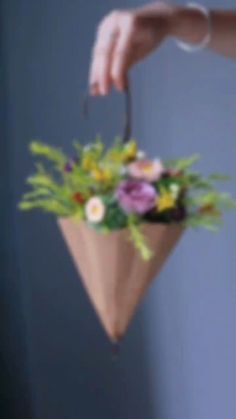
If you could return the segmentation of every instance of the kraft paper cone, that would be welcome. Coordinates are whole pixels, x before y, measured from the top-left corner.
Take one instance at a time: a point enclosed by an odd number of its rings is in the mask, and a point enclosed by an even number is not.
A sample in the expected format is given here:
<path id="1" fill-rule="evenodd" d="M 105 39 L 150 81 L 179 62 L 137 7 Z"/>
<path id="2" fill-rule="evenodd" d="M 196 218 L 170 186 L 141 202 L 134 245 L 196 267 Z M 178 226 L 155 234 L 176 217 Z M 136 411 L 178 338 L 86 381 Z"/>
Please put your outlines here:
<path id="1" fill-rule="evenodd" d="M 137 306 L 153 279 L 160 271 L 165 261 L 181 236 L 184 228 L 177 224 L 173 225 L 155 224 L 143 224 L 142 229 L 155 256 L 148 262 L 143 261 L 129 238 L 129 233 L 128 229 L 118 230 L 105 235 L 91 228 L 84 222 L 77 223 L 69 218 L 59 218 L 58 223 L 78 271 L 81 275 L 84 285 L 92 303 L 108 335 L 112 341 L 118 341 L 125 333 Z"/>

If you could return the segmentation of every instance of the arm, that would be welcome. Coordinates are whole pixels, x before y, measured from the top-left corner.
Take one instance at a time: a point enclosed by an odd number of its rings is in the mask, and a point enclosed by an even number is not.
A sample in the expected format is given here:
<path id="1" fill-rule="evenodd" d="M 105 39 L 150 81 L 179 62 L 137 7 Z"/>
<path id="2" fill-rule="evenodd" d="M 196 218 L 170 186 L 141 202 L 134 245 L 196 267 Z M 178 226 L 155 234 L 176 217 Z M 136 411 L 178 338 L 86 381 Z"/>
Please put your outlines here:
<path id="1" fill-rule="evenodd" d="M 229 11 L 219 10 L 211 10 L 210 15 L 212 27 L 212 39 L 209 48 L 220 54 L 233 58 L 236 58 L 236 10 Z M 172 35 L 187 42 L 194 43 L 198 43 L 204 36 L 207 30 L 207 25 L 206 18 L 199 12 L 184 8 L 179 8 L 175 10 L 172 26 Z"/>
<path id="2" fill-rule="evenodd" d="M 143 59 L 160 46 L 163 41 L 169 37 L 175 37 L 185 42 L 196 44 L 200 43 L 205 36 L 208 30 L 208 24 L 206 16 L 199 10 L 174 6 L 161 1 L 133 10 L 114 11 L 103 19 L 98 28 L 97 37 L 94 46 L 90 72 L 90 90 L 92 95 L 107 94 L 113 84 L 119 90 L 123 90 L 127 82 L 127 74 L 132 65 Z M 212 36 L 209 48 L 218 53 L 229 57 L 236 58 L 236 10 L 232 11 L 211 10 L 210 15 L 212 26 Z"/>

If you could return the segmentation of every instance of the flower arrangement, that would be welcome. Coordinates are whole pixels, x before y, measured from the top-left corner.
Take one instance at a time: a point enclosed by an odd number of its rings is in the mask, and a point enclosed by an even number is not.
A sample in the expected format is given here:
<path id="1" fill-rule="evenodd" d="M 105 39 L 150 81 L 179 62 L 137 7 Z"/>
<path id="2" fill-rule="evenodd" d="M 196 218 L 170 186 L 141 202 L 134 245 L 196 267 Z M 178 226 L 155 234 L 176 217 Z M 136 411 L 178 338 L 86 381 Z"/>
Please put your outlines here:
<path id="1" fill-rule="evenodd" d="M 236 201 L 227 193 L 219 192 L 216 188 L 215 183 L 229 178 L 216 173 L 206 177 L 192 170 L 192 166 L 200 157 L 196 155 L 189 157 L 163 163 L 159 158 L 149 159 L 143 151 L 138 150 L 136 140 L 131 140 L 124 145 L 118 138 L 110 149 L 106 149 L 101 139 L 97 138 L 94 143 L 83 147 L 77 141 L 74 145 L 75 155 L 69 159 L 61 150 L 37 141 L 32 142 L 30 146 L 31 153 L 48 161 L 46 165 L 42 163 L 36 163 L 36 172 L 27 179 L 27 184 L 31 186 L 31 191 L 24 195 L 19 205 L 21 210 L 30 210 L 36 208 L 53 213 L 57 216 L 73 218 L 78 221 L 84 220 L 92 227 L 103 233 L 125 228 L 129 229 L 131 239 L 143 258 L 148 261 L 153 255 L 140 228 L 142 223 L 180 223 L 184 226 L 202 227 L 214 230 L 219 226 L 222 220 L 223 209 L 236 208 Z"/>

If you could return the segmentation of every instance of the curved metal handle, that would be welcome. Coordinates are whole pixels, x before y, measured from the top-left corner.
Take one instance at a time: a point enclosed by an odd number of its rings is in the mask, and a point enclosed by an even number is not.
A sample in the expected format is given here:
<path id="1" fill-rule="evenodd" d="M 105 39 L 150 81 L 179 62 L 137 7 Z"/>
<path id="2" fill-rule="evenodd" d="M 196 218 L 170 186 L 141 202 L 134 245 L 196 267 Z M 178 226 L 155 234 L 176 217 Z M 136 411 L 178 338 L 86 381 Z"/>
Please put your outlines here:
<path id="1" fill-rule="evenodd" d="M 122 138 L 122 143 L 126 143 L 130 140 L 131 136 L 132 126 L 132 101 L 130 88 L 129 84 L 128 84 L 124 92 L 125 105 L 124 124 Z M 88 92 L 86 92 L 83 99 L 82 106 L 82 113 L 84 117 L 84 118 L 88 118 L 89 114 L 89 99 L 90 97 Z"/>

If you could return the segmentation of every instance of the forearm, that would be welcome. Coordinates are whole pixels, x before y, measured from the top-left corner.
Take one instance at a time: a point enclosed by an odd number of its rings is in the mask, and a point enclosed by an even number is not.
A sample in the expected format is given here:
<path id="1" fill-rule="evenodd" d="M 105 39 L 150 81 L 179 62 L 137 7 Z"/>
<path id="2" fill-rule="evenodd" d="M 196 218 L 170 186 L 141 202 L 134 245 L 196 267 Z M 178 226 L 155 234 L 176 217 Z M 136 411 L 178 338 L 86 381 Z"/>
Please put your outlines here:
<path id="1" fill-rule="evenodd" d="M 217 10 L 211 10 L 210 15 L 212 32 L 211 41 L 209 47 L 216 52 L 223 55 L 234 58 L 236 57 L 236 10 L 229 11 Z M 182 7 L 184 8 L 179 7 L 174 9 L 170 25 L 170 34 L 188 43 L 198 44 L 204 37 L 209 29 L 208 27 L 207 18 L 200 11 Z"/>

